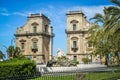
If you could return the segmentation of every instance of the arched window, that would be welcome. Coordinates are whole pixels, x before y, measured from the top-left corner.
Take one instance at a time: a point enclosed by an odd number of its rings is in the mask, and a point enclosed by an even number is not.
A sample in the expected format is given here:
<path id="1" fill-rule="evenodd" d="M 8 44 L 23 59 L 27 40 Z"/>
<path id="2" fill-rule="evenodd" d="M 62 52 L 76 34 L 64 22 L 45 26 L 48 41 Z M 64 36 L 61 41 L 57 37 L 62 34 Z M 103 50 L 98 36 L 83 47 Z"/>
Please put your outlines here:
<path id="1" fill-rule="evenodd" d="M 33 33 L 36 33 L 37 31 L 37 27 L 35 25 L 33 28 Z"/>
<path id="2" fill-rule="evenodd" d="M 73 31 L 77 30 L 76 29 L 76 24 L 73 24 Z"/>
<path id="3" fill-rule="evenodd" d="M 22 51 L 24 48 L 25 50 L 25 45 L 22 41 L 21 46 Z"/>

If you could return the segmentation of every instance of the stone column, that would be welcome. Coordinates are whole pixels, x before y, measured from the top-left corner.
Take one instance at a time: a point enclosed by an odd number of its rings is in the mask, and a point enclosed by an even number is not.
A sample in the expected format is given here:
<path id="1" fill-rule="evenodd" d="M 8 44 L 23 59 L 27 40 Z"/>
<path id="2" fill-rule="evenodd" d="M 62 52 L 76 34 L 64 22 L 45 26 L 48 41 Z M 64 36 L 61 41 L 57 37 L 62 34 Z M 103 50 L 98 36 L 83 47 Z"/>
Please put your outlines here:
<path id="1" fill-rule="evenodd" d="M 43 37 L 41 36 L 39 36 L 39 42 L 38 46 L 39 44 L 38 49 L 40 55 L 43 54 L 44 54 L 43 51 Z M 44 62 L 46 60 L 42 60 L 42 61 L 39 62 Z M 43 55 L 42 58 L 43 59 Z"/>
<path id="2" fill-rule="evenodd" d="M 53 51 L 53 45 L 52 47 L 53 44 L 52 37 L 50 37 L 49 50 L 49 60 L 53 59 L 52 58 L 53 53 L 52 49 Z"/>
<path id="3" fill-rule="evenodd" d="M 49 60 L 51 60 L 53 56 L 53 29 L 51 25 L 51 29 L 50 32 L 51 30 L 50 34 L 51 38 L 50 36 L 50 40 L 49 49 L 50 47 L 49 54 Z"/>

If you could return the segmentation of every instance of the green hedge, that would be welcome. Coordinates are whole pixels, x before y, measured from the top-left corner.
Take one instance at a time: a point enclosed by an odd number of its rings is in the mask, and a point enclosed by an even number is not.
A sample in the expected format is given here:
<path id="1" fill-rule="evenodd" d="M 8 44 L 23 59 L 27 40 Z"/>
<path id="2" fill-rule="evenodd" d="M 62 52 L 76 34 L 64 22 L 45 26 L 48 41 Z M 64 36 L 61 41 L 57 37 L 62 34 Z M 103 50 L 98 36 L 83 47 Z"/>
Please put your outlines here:
<path id="1" fill-rule="evenodd" d="M 82 58 L 82 61 L 86 64 L 90 62 L 91 61 L 87 58 Z"/>
<path id="2" fill-rule="evenodd" d="M 25 75 L 27 74 L 28 75 L 32 74 L 36 72 L 36 66 L 35 62 L 32 61 L 28 59 L 23 57 L 24 58 L 17 58 L 10 60 L 2 62 L 0 62 L 0 77 L 12 76 Z"/>

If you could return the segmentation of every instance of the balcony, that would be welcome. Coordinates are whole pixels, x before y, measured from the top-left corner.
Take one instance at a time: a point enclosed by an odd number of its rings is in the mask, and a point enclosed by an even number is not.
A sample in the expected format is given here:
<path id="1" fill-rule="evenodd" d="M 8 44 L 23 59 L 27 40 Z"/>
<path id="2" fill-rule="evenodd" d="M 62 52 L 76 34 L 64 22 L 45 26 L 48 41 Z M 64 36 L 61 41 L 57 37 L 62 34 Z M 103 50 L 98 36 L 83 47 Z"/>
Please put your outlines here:
<path id="1" fill-rule="evenodd" d="M 54 37 L 56 35 L 54 33 L 50 33 L 46 32 L 48 33 L 44 32 L 38 32 L 34 33 L 30 32 L 20 32 L 13 35 L 18 36 L 31 36 L 42 35 L 50 37 Z"/>
<path id="2" fill-rule="evenodd" d="M 72 31 L 74 30 L 69 30 L 65 29 L 65 33 L 70 34 L 74 34 L 81 33 L 88 32 L 88 29 L 87 28 L 83 28 L 83 29 Z"/>
<path id="3" fill-rule="evenodd" d="M 70 49 L 74 52 L 77 52 L 78 48 L 79 47 L 73 47 Z"/>
<path id="4" fill-rule="evenodd" d="M 31 50 L 32 52 L 36 53 L 38 50 L 38 48 L 36 47 L 32 47 Z"/>

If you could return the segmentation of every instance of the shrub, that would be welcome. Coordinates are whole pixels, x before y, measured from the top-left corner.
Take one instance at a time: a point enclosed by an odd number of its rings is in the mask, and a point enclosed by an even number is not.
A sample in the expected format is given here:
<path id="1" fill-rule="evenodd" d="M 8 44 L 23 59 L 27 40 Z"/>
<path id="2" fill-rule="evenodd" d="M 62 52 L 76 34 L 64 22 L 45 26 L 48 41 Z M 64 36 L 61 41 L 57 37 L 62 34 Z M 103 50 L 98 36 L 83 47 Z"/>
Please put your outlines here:
<path id="1" fill-rule="evenodd" d="M 48 67 L 52 67 L 53 66 L 53 62 L 54 61 L 50 60 L 48 61 L 46 66 Z"/>
<path id="2" fill-rule="evenodd" d="M 71 62 L 70 60 L 69 66 L 77 66 L 78 63 L 79 65 L 79 61 L 76 61 L 72 60 Z"/>
<path id="3" fill-rule="evenodd" d="M 86 64 L 90 62 L 91 61 L 87 58 L 82 58 L 82 61 Z"/>
<path id="4" fill-rule="evenodd" d="M 79 64 L 79 61 L 74 61 L 75 64 Z"/>
<path id="5" fill-rule="evenodd" d="M 0 63 L 0 77 L 14 76 L 21 75 L 27 75 L 25 74 L 29 75 L 36 72 L 36 66 L 35 62 L 32 61 L 27 58 L 23 57 L 19 58 L 14 58 L 14 59 L 1 62 Z"/>

